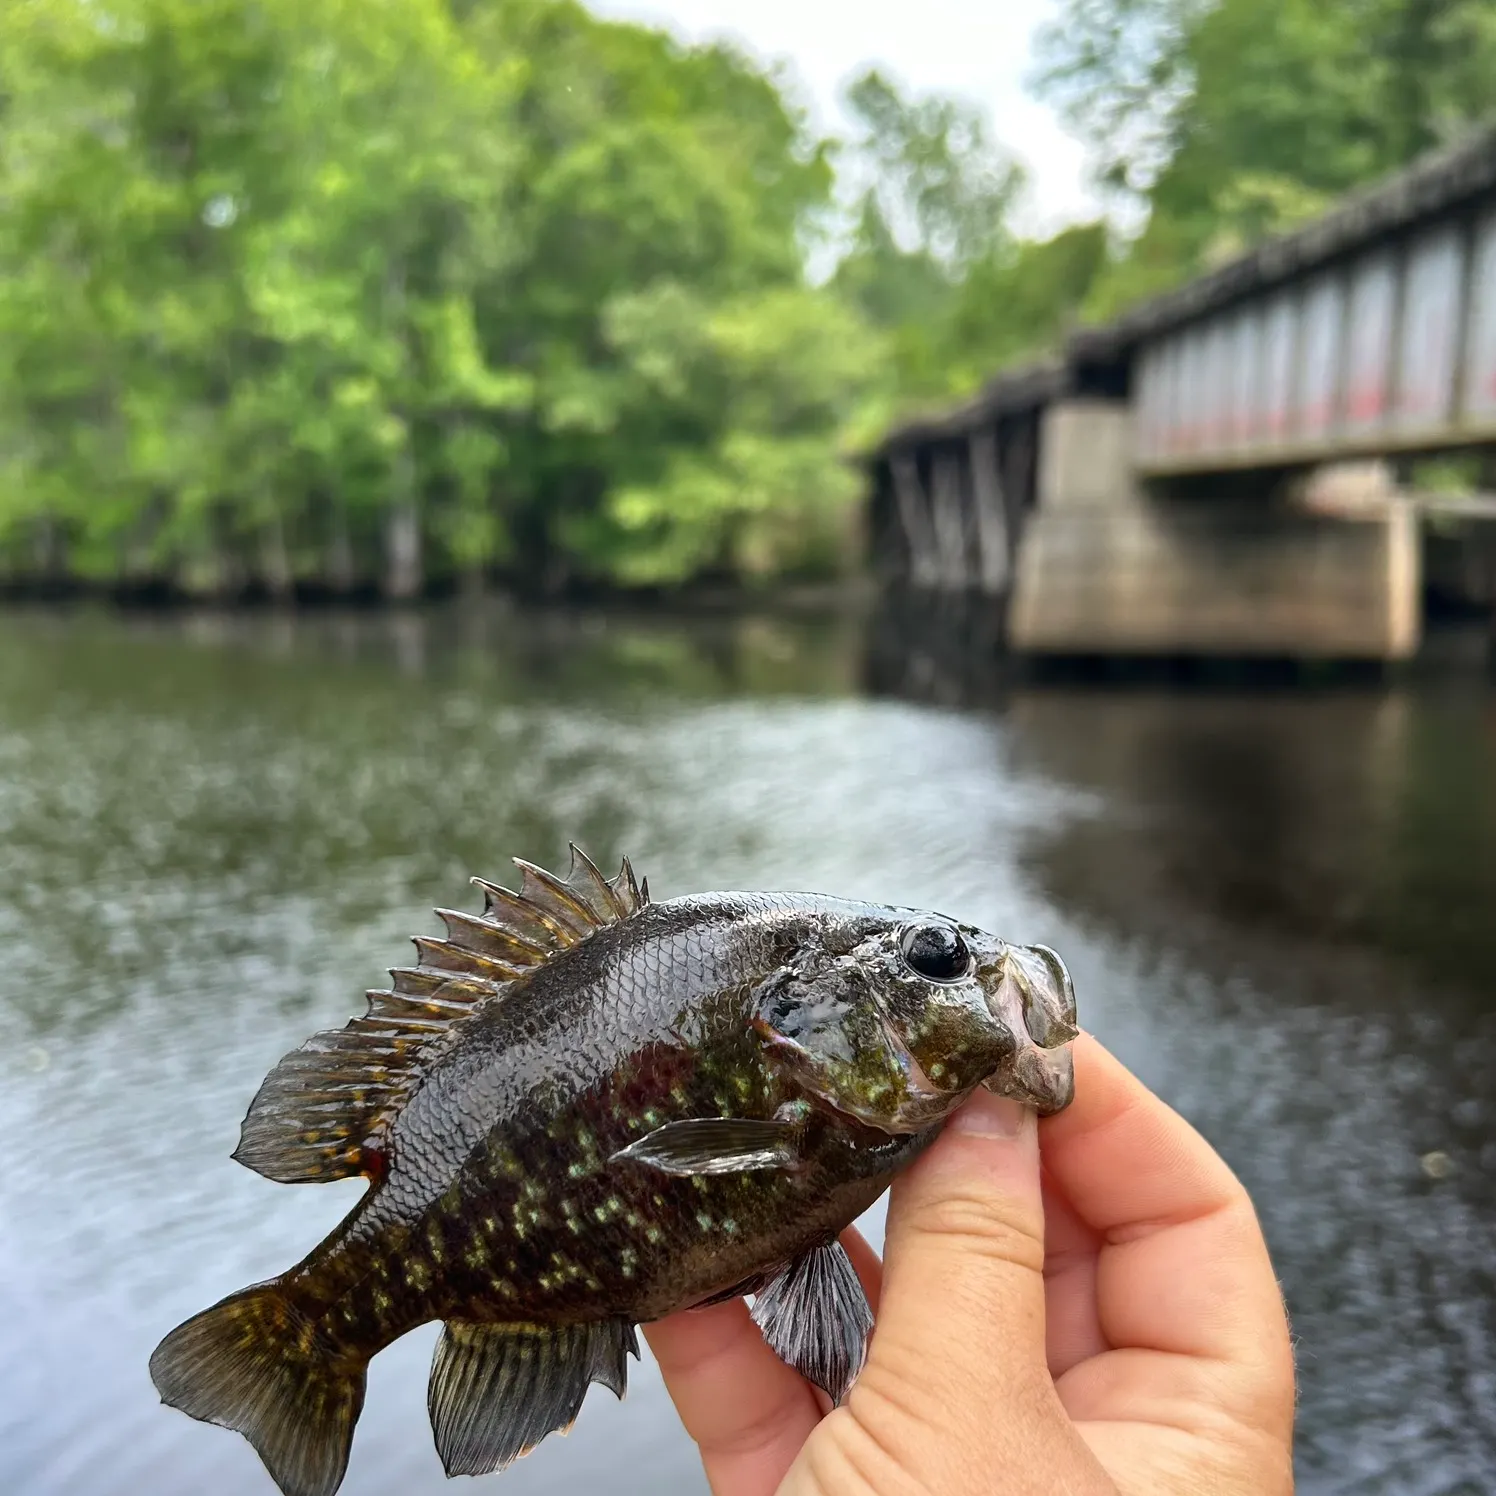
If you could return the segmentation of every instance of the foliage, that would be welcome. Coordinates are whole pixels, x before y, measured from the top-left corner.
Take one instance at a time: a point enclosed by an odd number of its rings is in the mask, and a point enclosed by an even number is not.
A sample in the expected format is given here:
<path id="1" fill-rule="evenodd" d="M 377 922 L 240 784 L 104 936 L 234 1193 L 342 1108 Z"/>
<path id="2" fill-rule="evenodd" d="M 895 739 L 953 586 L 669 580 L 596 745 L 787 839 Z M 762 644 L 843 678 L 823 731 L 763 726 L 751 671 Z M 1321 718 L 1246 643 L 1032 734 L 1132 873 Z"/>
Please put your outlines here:
<path id="1" fill-rule="evenodd" d="M 829 573 L 853 554 L 856 471 L 845 458 L 903 408 L 968 392 L 1002 364 L 1051 347 L 1080 315 L 1104 315 L 1320 210 L 1338 193 L 1403 162 L 1496 105 L 1496 14 L 1484 0 L 1065 0 L 1042 42 L 1041 87 L 1089 142 L 1099 178 L 1147 227 L 1117 247 L 1096 223 L 1030 242 L 1012 231 L 1024 174 L 972 104 L 907 94 L 875 70 L 849 88 L 854 137 L 840 146 L 815 138 L 776 77 L 727 46 L 684 47 L 654 30 L 600 22 L 572 0 L 12 0 L 0 9 L 0 576 L 69 576 L 212 593 L 381 586 L 392 595 L 497 572 L 533 585 L 672 586 L 689 580 Z M 850 196 L 842 255 L 827 284 L 811 285 L 806 260 Z"/>
<path id="2" fill-rule="evenodd" d="M 908 100 L 876 68 L 857 77 L 847 90 L 846 101 L 861 129 L 852 146 L 874 179 L 863 200 L 887 224 L 907 230 L 915 239 L 915 252 L 956 271 L 991 253 L 1007 232 L 1006 215 L 1023 183 L 1023 172 L 1006 151 L 992 143 L 983 113 L 970 104 L 937 96 Z"/>
<path id="3" fill-rule="evenodd" d="M 750 578 L 833 564 L 843 536 L 845 509 L 860 487 L 853 468 L 830 457 L 824 433 L 844 421 L 850 393 L 873 397 L 883 350 L 863 322 L 837 301 L 793 285 L 748 293 L 709 304 L 685 284 L 664 283 L 611 304 L 605 332 L 620 366 L 621 418 L 650 455 L 647 464 L 635 464 L 600 507 L 576 518 L 566 538 L 575 554 L 609 560 L 624 583 L 655 585 L 713 572 Z"/>
<path id="4" fill-rule="evenodd" d="M 870 180 L 858 200 L 852 244 L 837 271 L 832 287 L 889 335 L 896 389 L 906 403 L 970 391 L 1000 363 L 1042 350 L 1062 333 L 1104 262 L 1105 236 L 1100 225 L 1086 225 L 1045 241 L 1018 241 L 1007 224 L 1024 185 L 1024 172 L 1011 156 L 991 140 L 983 116 L 970 106 L 942 98 L 907 100 L 875 69 L 853 81 L 846 100 L 860 128 L 852 146 L 851 174 Z"/>
<path id="5" fill-rule="evenodd" d="M 1062 0 L 1059 13 L 1040 38 L 1039 86 L 1089 144 L 1102 185 L 1147 206 L 1147 227 L 1127 256 L 1095 288 L 1089 310 L 1101 315 L 1319 212 L 1338 194 L 1398 167 L 1496 109 L 1496 13 L 1487 0 Z"/>
<path id="6" fill-rule="evenodd" d="M 658 582 L 747 563 L 749 515 L 775 511 L 773 565 L 832 561 L 813 516 L 848 492 L 839 434 L 869 396 L 879 358 L 860 322 L 805 287 L 801 234 L 830 201 L 830 164 L 770 79 L 728 48 L 683 49 L 656 32 L 598 22 L 574 4 L 512 0 L 465 7 L 429 0 L 21 0 L 0 10 L 0 542 L 21 567 L 43 555 L 76 573 L 214 591 L 373 582 L 410 594 L 435 577 L 507 566 L 515 576 Z"/>
<path id="7" fill-rule="evenodd" d="M 973 388 L 999 365 L 1049 351 L 1079 319 L 1079 310 L 1107 265 L 1108 237 L 1104 224 L 1086 223 L 1063 230 L 1048 240 L 1019 241 L 1009 253 L 990 255 L 971 267 L 950 313 L 947 329 L 948 376 L 957 387 Z"/>

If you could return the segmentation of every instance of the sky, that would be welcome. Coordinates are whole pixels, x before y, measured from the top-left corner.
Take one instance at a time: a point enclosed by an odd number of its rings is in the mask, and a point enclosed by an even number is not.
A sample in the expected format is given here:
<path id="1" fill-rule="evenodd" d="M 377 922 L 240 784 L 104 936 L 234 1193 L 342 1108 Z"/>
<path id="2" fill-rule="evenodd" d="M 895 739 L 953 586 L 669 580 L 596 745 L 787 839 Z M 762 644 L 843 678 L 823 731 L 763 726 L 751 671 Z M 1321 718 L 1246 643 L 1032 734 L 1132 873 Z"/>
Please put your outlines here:
<path id="1" fill-rule="evenodd" d="M 1101 211 L 1085 182 L 1083 147 L 1063 130 L 1052 110 L 1032 98 L 1023 85 L 1031 66 L 1033 33 L 1055 12 L 1055 0 L 588 0 L 597 14 L 661 26 L 692 42 L 732 36 L 764 60 L 788 62 L 818 127 L 832 133 L 845 125 L 838 98 L 843 85 L 867 63 L 875 63 L 909 91 L 960 94 L 986 109 L 998 139 L 1028 167 L 1032 186 L 1014 226 L 1038 236 Z"/>

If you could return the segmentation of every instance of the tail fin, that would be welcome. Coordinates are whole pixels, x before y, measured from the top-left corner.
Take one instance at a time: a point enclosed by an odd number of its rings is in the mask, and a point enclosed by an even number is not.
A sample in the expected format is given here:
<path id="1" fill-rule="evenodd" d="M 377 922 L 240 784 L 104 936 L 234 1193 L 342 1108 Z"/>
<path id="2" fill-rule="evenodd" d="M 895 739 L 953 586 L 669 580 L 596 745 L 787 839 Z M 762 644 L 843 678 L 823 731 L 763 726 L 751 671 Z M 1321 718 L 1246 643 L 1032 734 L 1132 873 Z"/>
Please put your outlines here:
<path id="1" fill-rule="evenodd" d="M 367 1363 L 336 1354 L 320 1343 L 313 1327 L 275 1281 L 241 1291 L 180 1325 L 161 1342 L 150 1359 L 151 1376 L 164 1402 L 194 1417 L 241 1432 L 255 1448 L 285 1496 L 333 1496 L 345 1473 L 354 1427 L 363 1404 Z"/>

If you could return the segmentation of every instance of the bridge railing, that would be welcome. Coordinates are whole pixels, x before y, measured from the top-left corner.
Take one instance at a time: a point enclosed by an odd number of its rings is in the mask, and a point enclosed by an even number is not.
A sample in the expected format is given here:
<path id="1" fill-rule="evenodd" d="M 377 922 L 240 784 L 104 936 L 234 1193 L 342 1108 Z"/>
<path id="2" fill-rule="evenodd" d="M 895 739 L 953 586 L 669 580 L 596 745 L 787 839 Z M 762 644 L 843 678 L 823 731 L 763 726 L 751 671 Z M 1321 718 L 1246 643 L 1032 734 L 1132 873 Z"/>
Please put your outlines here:
<path id="1" fill-rule="evenodd" d="M 1496 130 L 1489 130 L 1444 155 L 1420 164 L 1294 235 L 1286 237 L 1108 329 L 1082 335 L 1080 341 L 1131 353 L 1137 467 L 1146 475 L 1305 463 L 1335 457 L 1496 443 Z"/>
<path id="2" fill-rule="evenodd" d="M 1379 247 L 1351 262 L 1275 292 L 1263 302 L 1220 313 L 1157 340 L 1140 351 L 1136 381 L 1137 457 L 1140 470 L 1158 472 L 1303 461 L 1343 454 L 1392 451 L 1496 441 L 1496 214 L 1493 209 L 1476 227 L 1450 223 L 1420 236 L 1402 251 Z"/>

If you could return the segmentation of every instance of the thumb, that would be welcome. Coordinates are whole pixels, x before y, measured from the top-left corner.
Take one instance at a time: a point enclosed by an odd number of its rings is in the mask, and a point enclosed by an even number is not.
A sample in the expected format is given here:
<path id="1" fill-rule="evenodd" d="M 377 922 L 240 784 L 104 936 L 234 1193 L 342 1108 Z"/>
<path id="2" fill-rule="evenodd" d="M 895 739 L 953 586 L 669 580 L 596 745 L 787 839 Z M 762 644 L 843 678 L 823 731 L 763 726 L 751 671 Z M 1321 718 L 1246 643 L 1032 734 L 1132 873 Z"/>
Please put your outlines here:
<path id="1" fill-rule="evenodd" d="M 868 1360 L 847 1405 L 852 1417 L 912 1480 L 911 1488 L 954 1493 L 991 1489 L 995 1473 L 1003 1472 L 1002 1491 L 1054 1491 L 1055 1457 L 1069 1443 L 1080 1444 L 1059 1404 L 1046 1364 L 1043 1222 L 1036 1115 L 1028 1107 L 978 1091 L 951 1120 L 938 1142 L 893 1186 L 888 1217 L 882 1296 Z"/>

